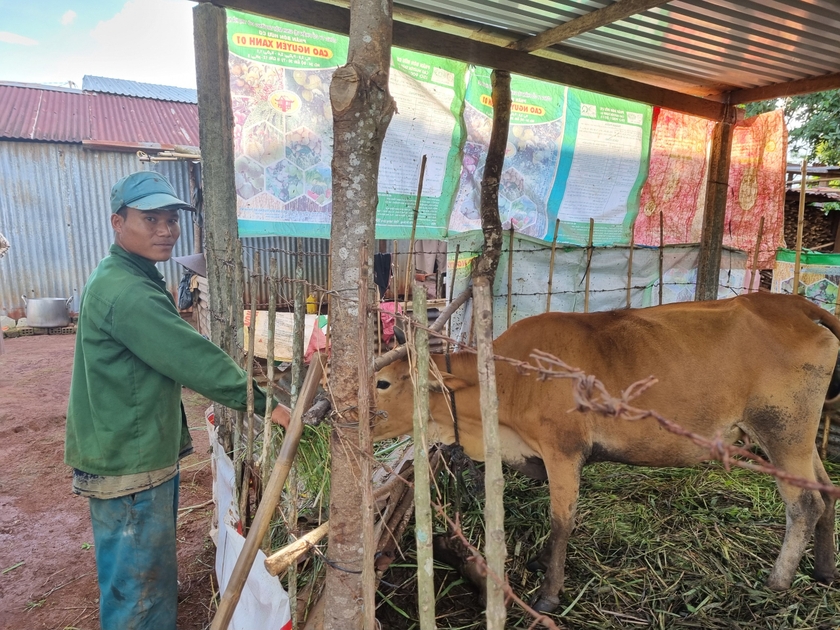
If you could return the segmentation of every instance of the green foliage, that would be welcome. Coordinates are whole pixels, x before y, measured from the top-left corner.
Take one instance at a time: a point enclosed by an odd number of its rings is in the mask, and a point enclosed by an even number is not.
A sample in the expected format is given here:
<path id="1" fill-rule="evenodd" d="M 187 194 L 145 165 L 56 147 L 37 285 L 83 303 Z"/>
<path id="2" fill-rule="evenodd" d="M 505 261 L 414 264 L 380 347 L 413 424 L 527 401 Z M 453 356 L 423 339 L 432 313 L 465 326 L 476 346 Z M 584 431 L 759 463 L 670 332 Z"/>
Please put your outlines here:
<path id="1" fill-rule="evenodd" d="M 748 117 L 769 111 L 782 106 L 789 133 L 791 150 L 804 155 L 809 162 L 830 165 L 840 164 L 840 94 L 840 90 L 833 90 L 790 97 L 780 101 L 774 100 L 747 104 L 745 108 Z"/>

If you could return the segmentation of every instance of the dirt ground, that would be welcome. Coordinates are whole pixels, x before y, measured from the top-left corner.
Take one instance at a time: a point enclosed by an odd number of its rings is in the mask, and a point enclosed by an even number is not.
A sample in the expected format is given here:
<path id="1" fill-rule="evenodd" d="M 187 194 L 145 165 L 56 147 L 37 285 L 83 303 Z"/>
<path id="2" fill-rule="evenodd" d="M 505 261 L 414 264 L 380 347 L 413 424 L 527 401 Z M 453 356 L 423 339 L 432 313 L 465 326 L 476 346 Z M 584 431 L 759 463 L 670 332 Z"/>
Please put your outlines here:
<path id="1" fill-rule="evenodd" d="M 75 335 L 36 335 L 5 340 L 5 354 L 0 355 L 0 630 L 94 630 L 99 628 L 98 598 L 92 533 L 86 501 L 71 492 L 71 471 L 63 462 L 65 419 Z M 212 513 L 212 477 L 204 412 L 210 403 L 198 394 L 184 390 L 184 399 L 196 452 L 182 462 L 178 527 L 179 591 L 178 629 L 201 630 L 208 628 L 214 612 L 215 576 L 213 572 L 215 549 L 208 535 Z"/>

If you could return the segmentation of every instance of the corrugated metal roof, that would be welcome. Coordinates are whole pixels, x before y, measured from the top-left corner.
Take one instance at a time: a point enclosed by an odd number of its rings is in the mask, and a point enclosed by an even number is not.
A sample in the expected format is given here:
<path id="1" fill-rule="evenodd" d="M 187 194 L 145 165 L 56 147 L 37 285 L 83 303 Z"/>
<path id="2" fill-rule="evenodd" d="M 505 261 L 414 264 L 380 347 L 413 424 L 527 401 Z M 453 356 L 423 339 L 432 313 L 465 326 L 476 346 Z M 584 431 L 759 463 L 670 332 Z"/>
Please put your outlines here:
<path id="1" fill-rule="evenodd" d="M 647 74 L 651 84 L 678 81 L 686 85 L 686 92 L 716 94 L 736 89 L 747 89 L 833 74 L 840 71 L 840 4 L 834 0 L 673 0 L 570 38 L 544 50 L 562 54 L 565 61 L 607 66 L 611 73 L 627 76 L 640 72 Z M 395 14 L 398 20 L 402 9 L 420 13 L 407 20 L 441 30 L 455 19 L 461 28 L 467 27 L 471 38 L 502 44 L 538 34 L 616 3 L 600 0 L 529 0 L 518 2 L 503 0 L 395 0 Z"/>
<path id="2" fill-rule="evenodd" d="M 118 95 L 184 103 L 197 104 L 197 91 L 193 89 L 137 82 L 133 81 L 86 75 L 83 77 L 82 90 L 86 92 L 98 92 Z"/>
<path id="3" fill-rule="evenodd" d="M 78 143 L 104 148 L 121 148 L 172 149 L 178 147 L 197 147 L 199 143 L 198 108 L 193 104 L 107 94 L 53 89 L 47 87 L 0 84 L 0 138 Z"/>

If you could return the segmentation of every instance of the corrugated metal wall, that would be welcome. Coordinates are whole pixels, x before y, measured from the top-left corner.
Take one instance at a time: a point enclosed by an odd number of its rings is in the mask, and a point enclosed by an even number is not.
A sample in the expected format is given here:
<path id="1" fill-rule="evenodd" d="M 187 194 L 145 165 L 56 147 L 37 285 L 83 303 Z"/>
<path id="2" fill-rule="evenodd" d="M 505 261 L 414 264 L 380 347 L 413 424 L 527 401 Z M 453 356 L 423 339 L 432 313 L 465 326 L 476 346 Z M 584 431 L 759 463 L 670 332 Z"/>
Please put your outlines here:
<path id="1" fill-rule="evenodd" d="M 87 277 L 107 252 L 113 238 L 109 220 L 110 212 L 109 199 L 111 186 L 120 178 L 134 171 L 152 169 L 166 176 L 182 199 L 190 199 L 188 165 L 183 162 L 140 163 L 135 154 L 83 149 L 80 145 L 52 143 L 0 141 L 0 230 L 11 243 L 10 251 L 0 261 L 0 312 L 16 319 L 23 316 L 24 304 L 21 297 L 73 297 L 75 311 Z M 250 265 L 252 252 L 258 248 L 264 261 L 272 248 L 290 254 L 278 253 L 281 277 L 293 277 L 296 239 L 278 238 L 243 238 L 246 263 Z M 315 284 L 326 287 L 328 240 L 306 239 L 303 249 L 310 254 L 306 257 L 305 278 Z M 194 252 L 192 212 L 183 216 L 181 237 L 172 256 L 183 256 Z M 170 289 L 174 294 L 185 269 L 172 260 L 159 265 Z"/>

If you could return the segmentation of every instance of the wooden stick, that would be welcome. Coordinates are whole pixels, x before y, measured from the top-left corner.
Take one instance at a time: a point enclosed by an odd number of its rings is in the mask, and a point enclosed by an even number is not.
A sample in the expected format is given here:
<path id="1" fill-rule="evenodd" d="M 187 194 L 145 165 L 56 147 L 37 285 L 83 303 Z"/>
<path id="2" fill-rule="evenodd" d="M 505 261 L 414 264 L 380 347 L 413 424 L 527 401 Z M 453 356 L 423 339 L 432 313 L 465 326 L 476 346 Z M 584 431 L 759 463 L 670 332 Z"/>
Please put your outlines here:
<path id="1" fill-rule="evenodd" d="M 398 250 L 397 240 L 393 240 L 392 278 L 392 297 L 395 304 L 394 312 L 396 316 L 397 310 L 396 303 L 399 302 L 399 277 Z"/>
<path id="2" fill-rule="evenodd" d="M 627 289 L 626 298 L 626 307 L 627 309 L 631 308 L 632 273 L 633 267 L 633 261 L 635 238 L 635 220 L 630 229 L 630 241 L 628 259 Z"/>
<path id="3" fill-rule="evenodd" d="M 658 298 L 658 303 L 663 305 L 664 281 L 664 249 L 665 245 L 664 240 L 664 214 L 661 210 L 659 213 L 659 250 L 658 273 L 659 277 Z"/>
<path id="4" fill-rule="evenodd" d="M 449 279 L 450 283 L 450 287 L 448 303 L 452 303 L 454 292 L 455 283 L 457 275 L 458 264 L 460 252 L 460 244 L 457 244 L 454 258 L 452 275 Z M 447 323 L 446 327 L 447 333 L 447 337 L 451 337 L 451 319 L 447 317 Z M 446 344 L 446 349 L 448 352 L 448 346 L 449 342 L 447 339 Z"/>
<path id="5" fill-rule="evenodd" d="M 275 454 L 273 428 L 273 424 L 270 420 L 274 405 L 274 347 L 276 327 L 276 312 L 277 290 L 276 280 L 279 274 L 277 257 L 270 257 L 269 263 L 268 312 L 268 329 L 266 355 L 268 385 L 266 389 L 267 394 L 262 453 L 260 459 L 261 487 L 266 488 L 270 476 L 271 464 Z M 261 548 L 267 552 L 270 548 L 270 532 L 267 532 Z"/>
<path id="6" fill-rule="evenodd" d="M 589 298 L 590 288 L 591 266 L 593 251 L 594 225 L 594 219 L 590 217 L 589 233 L 587 251 L 587 262 L 585 272 L 584 306 L 583 313 L 589 313 Z"/>
<path id="7" fill-rule="evenodd" d="M 329 522 L 327 521 L 315 529 L 267 557 L 264 562 L 266 570 L 273 576 L 279 575 L 295 562 L 303 555 L 312 549 L 329 531 Z"/>
<path id="8" fill-rule="evenodd" d="M 760 247 L 763 236 L 764 224 L 765 217 L 763 215 L 760 219 L 757 237 L 752 260 L 752 266 L 750 270 L 748 286 L 748 293 L 752 292 L 752 288 L 755 276 L 754 275 L 757 271 Z"/>
<path id="9" fill-rule="evenodd" d="M 807 160 L 803 159 L 801 170 L 801 176 L 799 208 L 797 223 L 797 229 L 794 273 L 792 291 L 795 294 L 799 294 L 799 282 L 801 266 L 801 255 L 803 235 L 804 217 L 806 194 Z"/>
<path id="10" fill-rule="evenodd" d="M 408 296 L 409 280 L 413 274 L 416 267 L 414 263 L 414 249 L 416 229 L 418 218 L 426 165 L 427 157 L 424 153 L 421 160 L 421 165 L 416 198 L 409 244 L 408 258 L 408 262 L 406 270 L 404 293 L 405 302 L 404 309 L 407 313 Z"/>
<path id="11" fill-rule="evenodd" d="M 509 233 L 508 271 L 507 296 L 507 328 L 510 328 L 512 315 L 512 285 L 514 242 L 514 229 L 512 221 Z"/>
<path id="12" fill-rule="evenodd" d="M 556 219 L 550 257 L 547 294 L 545 312 L 549 312 L 551 309 L 551 302 L 553 278 L 557 241 L 560 224 L 560 218 Z"/>
<path id="13" fill-rule="evenodd" d="M 301 393 L 293 410 L 285 438 L 268 483 L 241 552 L 237 560 L 226 589 L 222 596 L 210 630 L 226 630 L 240 597 L 242 589 L 253 564 L 260 543 L 264 537 L 269 525 L 297 451 L 303 429 L 302 416 L 311 403 L 317 390 L 323 371 L 323 364 L 326 360 L 326 356 L 318 352 L 312 360 L 302 387 Z"/>
<path id="14" fill-rule="evenodd" d="M 251 466 L 253 462 L 254 440 L 254 390 L 253 386 L 255 341 L 255 328 L 257 296 L 258 291 L 257 280 L 261 272 L 260 265 L 260 252 L 255 250 L 253 258 L 254 273 L 248 278 L 248 285 L 251 296 L 251 305 L 248 329 L 248 345 L 246 359 L 246 371 L 247 375 L 246 398 L 247 435 L 246 450 L 242 463 L 243 469 L 242 481 L 239 500 L 240 516 L 244 525 L 248 527 L 249 491 Z M 245 273 L 249 273 L 246 266 Z"/>
<path id="15" fill-rule="evenodd" d="M 415 446 L 414 464 L 415 470 L 415 519 L 418 591 L 418 606 L 420 627 L 425 630 L 435 628 L 435 598 L 432 547 L 432 513 L 431 508 L 427 430 L 429 418 L 429 357 L 428 334 L 425 329 L 428 325 L 425 293 L 417 282 L 414 295 L 415 308 L 413 318 L 419 326 L 412 327 L 413 355 L 417 377 L 414 383 L 413 438 Z"/>
<path id="16" fill-rule="evenodd" d="M 827 411 L 824 415 L 824 421 L 822 441 L 820 453 L 821 459 L 825 460 L 827 455 L 827 448 L 830 434 L 831 416 Z"/>

